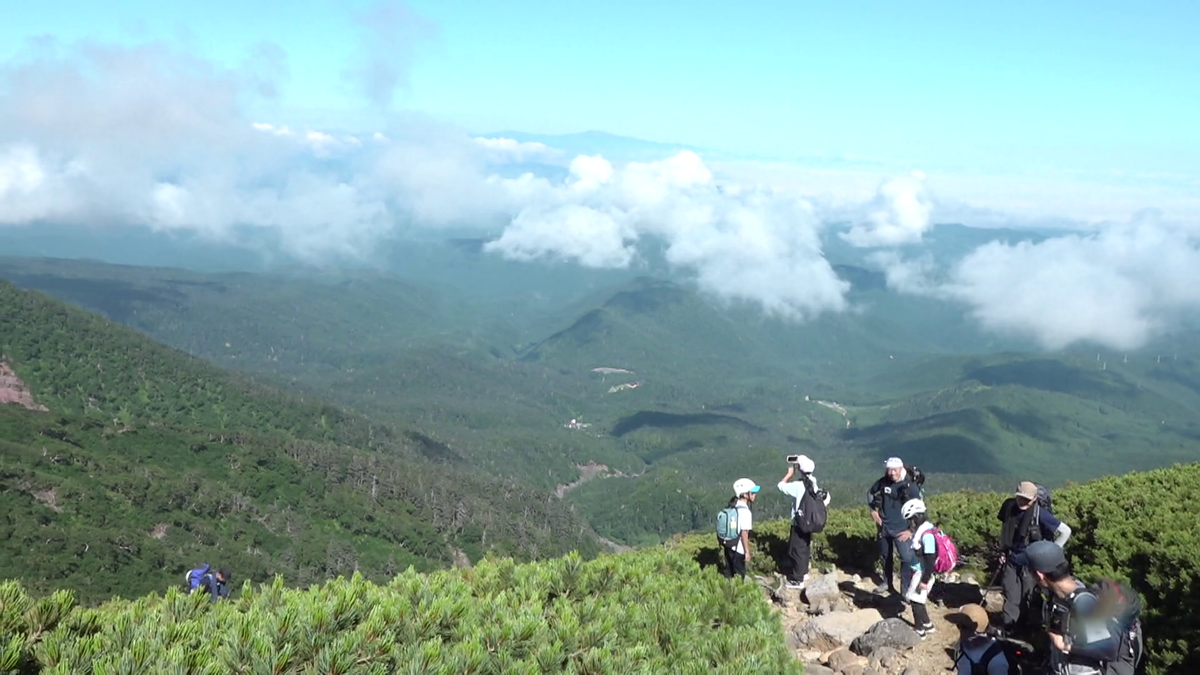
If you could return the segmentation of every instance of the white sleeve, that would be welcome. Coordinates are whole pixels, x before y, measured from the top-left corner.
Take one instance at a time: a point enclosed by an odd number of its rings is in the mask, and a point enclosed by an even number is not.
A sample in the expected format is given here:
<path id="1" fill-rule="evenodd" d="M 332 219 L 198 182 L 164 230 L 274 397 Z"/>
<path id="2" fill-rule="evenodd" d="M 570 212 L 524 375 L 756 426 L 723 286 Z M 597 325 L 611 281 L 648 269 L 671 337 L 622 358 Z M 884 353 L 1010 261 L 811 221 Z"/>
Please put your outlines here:
<path id="1" fill-rule="evenodd" d="M 1056 531 L 1054 543 L 1061 548 L 1067 543 L 1072 533 L 1071 528 L 1064 522 L 1060 522 L 1060 524 Z"/>
<path id="2" fill-rule="evenodd" d="M 788 482 L 780 481 L 777 486 L 780 491 L 796 499 L 799 499 L 804 488 L 802 482 Z"/>

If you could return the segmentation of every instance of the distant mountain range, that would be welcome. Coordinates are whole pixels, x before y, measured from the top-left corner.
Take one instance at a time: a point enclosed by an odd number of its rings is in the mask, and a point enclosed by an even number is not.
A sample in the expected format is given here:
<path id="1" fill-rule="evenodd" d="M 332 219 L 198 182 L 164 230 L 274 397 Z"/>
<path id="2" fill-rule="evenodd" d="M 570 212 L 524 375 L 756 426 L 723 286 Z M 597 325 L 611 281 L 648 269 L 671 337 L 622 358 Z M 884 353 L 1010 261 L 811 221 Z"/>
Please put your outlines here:
<path id="1" fill-rule="evenodd" d="M 762 482 L 773 480 L 786 453 L 808 452 L 840 503 L 854 503 L 887 455 L 899 454 L 930 472 L 932 488 L 1005 487 L 1020 475 L 1053 484 L 1196 458 L 1200 453 L 1200 345 L 1189 332 L 1118 358 L 1082 348 L 1047 355 L 1022 342 L 985 333 L 951 303 L 893 293 L 855 251 L 829 252 L 837 273 L 852 284 L 853 311 L 796 324 L 764 317 L 756 308 L 720 305 L 653 261 L 641 270 L 601 271 L 499 260 L 460 240 L 424 243 L 404 254 L 415 263 L 404 274 L 362 270 L 204 273 L 65 260 L 0 259 L 0 276 L 104 314 L 172 347 L 303 397 L 332 401 L 387 427 L 419 461 L 483 477 L 499 476 L 545 494 L 558 490 L 602 536 L 636 545 L 706 525 L 732 478 L 747 474 Z M 929 238 L 948 258 L 992 234 L 942 225 Z M 783 500 L 764 500 L 762 510 L 785 509 Z"/>

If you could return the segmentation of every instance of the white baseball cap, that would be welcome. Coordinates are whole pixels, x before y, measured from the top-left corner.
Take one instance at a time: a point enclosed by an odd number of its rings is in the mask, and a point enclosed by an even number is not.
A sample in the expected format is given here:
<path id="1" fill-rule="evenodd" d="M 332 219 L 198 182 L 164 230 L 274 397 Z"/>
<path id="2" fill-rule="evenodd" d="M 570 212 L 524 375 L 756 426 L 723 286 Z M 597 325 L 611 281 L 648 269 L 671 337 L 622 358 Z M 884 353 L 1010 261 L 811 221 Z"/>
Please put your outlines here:
<path id="1" fill-rule="evenodd" d="M 797 459 L 796 464 L 800 471 L 804 473 L 812 473 L 815 469 L 815 462 L 810 458 L 805 455 L 799 455 Z"/>
<path id="2" fill-rule="evenodd" d="M 896 468 L 903 468 L 904 466 L 903 460 L 897 457 L 892 457 L 887 459 L 885 463 L 885 467 L 889 469 Z"/>

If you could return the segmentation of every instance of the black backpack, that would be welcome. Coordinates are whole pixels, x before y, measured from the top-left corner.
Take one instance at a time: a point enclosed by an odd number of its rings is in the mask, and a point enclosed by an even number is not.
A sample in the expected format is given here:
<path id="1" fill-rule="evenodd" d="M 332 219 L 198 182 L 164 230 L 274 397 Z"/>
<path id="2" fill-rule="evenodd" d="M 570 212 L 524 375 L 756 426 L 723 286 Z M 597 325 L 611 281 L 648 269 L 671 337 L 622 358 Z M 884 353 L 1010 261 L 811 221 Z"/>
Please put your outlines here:
<path id="1" fill-rule="evenodd" d="M 825 527 L 827 519 L 827 508 L 824 502 L 827 492 L 819 489 L 814 495 L 813 484 L 808 475 L 803 476 L 806 487 L 801 497 L 796 511 L 793 515 L 793 524 L 800 533 L 810 534 L 822 532 Z"/>

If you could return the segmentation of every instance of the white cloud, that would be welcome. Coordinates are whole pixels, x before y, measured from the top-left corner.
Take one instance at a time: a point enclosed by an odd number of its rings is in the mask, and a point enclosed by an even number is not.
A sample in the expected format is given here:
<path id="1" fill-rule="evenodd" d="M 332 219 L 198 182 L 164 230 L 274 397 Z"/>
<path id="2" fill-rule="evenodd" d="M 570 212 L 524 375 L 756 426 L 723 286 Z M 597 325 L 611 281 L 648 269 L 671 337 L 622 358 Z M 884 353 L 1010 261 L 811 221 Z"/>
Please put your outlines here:
<path id="1" fill-rule="evenodd" d="M 1093 342 L 1116 349 L 1135 349 L 1174 327 L 1181 316 L 1200 312 L 1200 241 L 1192 232 L 1162 223 L 1150 214 L 1129 224 L 1108 226 L 1098 233 L 1061 236 L 1038 242 L 1005 243 L 992 242 L 976 249 L 951 267 L 946 281 L 937 284 L 930 280 L 928 261 L 903 261 L 897 256 L 875 259 L 887 269 L 889 285 L 898 291 L 927 294 L 964 303 L 983 326 L 998 332 L 1032 337 L 1048 349 L 1060 349 L 1079 342 Z"/>
<path id="2" fill-rule="evenodd" d="M 809 203 L 770 191 L 718 184 L 697 154 L 686 151 L 658 162 L 633 162 L 617 168 L 602 158 L 581 156 L 572 161 L 569 180 L 561 185 L 543 184 L 535 203 L 522 207 L 510 226 L 487 249 L 520 260 L 554 256 L 570 258 L 590 266 L 625 267 L 634 259 L 634 242 L 652 236 L 665 242 L 668 263 L 693 273 L 702 289 L 724 299 L 752 301 L 776 315 L 797 319 L 844 308 L 848 285 L 838 279 L 820 251 L 818 221 Z"/>
<path id="3" fill-rule="evenodd" d="M 932 224 L 930 217 L 933 210 L 933 203 L 924 186 L 925 174 L 917 171 L 909 175 L 888 180 L 880 186 L 873 202 L 868 208 L 867 222 L 854 225 L 849 231 L 841 234 L 842 238 L 856 247 L 881 247 L 917 243 Z"/>
<path id="4" fill-rule="evenodd" d="M 539 142 L 522 142 L 508 138 L 497 138 L 475 137 L 473 141 L 490 152 L 490 158 L 496 162 L 539 160 L 552 160 L 561 157 L 562 153 L 556 149 Z"/>

